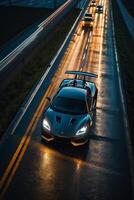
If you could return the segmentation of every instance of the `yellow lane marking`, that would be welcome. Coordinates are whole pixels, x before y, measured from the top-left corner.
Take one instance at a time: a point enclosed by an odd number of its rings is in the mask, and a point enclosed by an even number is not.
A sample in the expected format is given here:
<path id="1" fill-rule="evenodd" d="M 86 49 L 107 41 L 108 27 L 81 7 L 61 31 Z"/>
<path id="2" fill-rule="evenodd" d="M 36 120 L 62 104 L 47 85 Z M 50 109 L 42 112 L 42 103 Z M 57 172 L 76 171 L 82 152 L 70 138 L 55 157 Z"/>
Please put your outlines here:
<path id="1" fill-rule="evenodd" d="M 50 95 L 50 94 L 52 90 L 53 89 L 52 84 L 51 84 L 48 89 L 41 102 L 38 108 L 31 121 L 31 122 L 28 127 L 25 134 L 22 139 L 19 145 L 10 162 L 0 182 L 0 191 L 2 190 L 5 184 L 6 184 L 6 185 L 3 191 L 2 192 L 2 197 L 8 187 L 9 184 L 12 179 L 14 174 L 13 172 L 17 171 L 15 170 L 15 166 L 18 166 L 19 163 L 22 158 L 23 157 L 19 155 L 24 155 L 23 151 L 24 152 L 25 152 L 24 149 L 26 149 L 27 145 L 25 144 L 28 144 L 32 135 L 34 129 L 37 124 L 38 120 L 37 121 L 37 117 L 40 117 L 45 105 L 44 102 L 45 99 L 48 94 Z M 12 169 L 13 167 L 14 165 L 14 167 L 13 171 Z M 8 180 L 6 183 L 7 178 Z M 11 175 L 10 176 L 10 177 L 7 176 Z M 30 131 L 30 135 L 29 133 Z M 28 136 L 29 134 L 29 138 Z M 16 161 L 16 165 L 15 163 Z M 12 172 L 10 171 L 12 170 Z"/>
<path id="2" fill-rule="evenodd" d="M 28 137 L 26 141 L 25 145 L 22 150 L 20 156 L 19 156 L 17 161 L 13 168 L 13 170 L 12 170 L 10 175 L 9 178 L 8 178 L 4 188 L 1 194 L 1 198 L 3 198 L 4 195 L 7 190 L 10 183 L 11 182 L 14 175 L 21 161 L 22 157 L 24 154 L 26 150 L 28 144 L 30 140 L 30 138 L 32 134 L 32 131 L 29 137 L 28 135 Z"/>

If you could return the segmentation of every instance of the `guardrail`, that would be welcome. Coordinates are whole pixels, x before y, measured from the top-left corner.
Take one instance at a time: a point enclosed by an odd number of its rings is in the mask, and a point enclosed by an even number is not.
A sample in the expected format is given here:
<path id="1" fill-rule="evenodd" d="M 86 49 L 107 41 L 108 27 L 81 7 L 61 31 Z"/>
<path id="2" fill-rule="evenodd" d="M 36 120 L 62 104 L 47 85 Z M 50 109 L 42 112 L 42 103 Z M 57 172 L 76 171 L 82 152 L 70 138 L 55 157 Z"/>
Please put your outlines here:
<path id="1" fill-rule="evenodd" d="M 37 26 L 37 30 L 36 30 L 27 38 L 14 49 L 7 55 L 1 60 L 0 61 L 0 72 L 1 72 L 5 69 L 7 69 L 8 64 L 12 62 L 25 48 L 30 46 L 38 37 L 38 40 L 40 35 L 40 40 L 42 39 L 41 32 L 43 36 L 43 37 L 47 35 L 46 34 L 52 30 L 65 14 L 70 11 L 71 8 L 76 4 L 77 0 L 69 0 L 61 6 L 51 15 L 45 20 L 40 24 Z"/>
<path id="2" fill-rule="evenodd" d="M 45 73 L 42 77 L 37 83 L 34 87 L 31 92 L 27 97 L 25 101 L 22 105 L 20 109 L 11 123 L 7 130 L 5 135 L 10 134 L 15 134 L 15 131 L 17 134 L 17 129 L 18 131 L 21 125 L 21 131 L 25 132 L 26 128 L 29 123 L 39 104 L 44 94 L 47 89 L 54 74 L 57 69 L 62 58 L 69 44 L 72 37 L 75 32 L 78 25 L 82 18 L 86 8 L 88 4 L 88 0 L 86 0 L 83 8 L 72 27 L 69 33 L 64 42 L 58 51 L 56 55 L 50 64 L 50 65 Z"/>

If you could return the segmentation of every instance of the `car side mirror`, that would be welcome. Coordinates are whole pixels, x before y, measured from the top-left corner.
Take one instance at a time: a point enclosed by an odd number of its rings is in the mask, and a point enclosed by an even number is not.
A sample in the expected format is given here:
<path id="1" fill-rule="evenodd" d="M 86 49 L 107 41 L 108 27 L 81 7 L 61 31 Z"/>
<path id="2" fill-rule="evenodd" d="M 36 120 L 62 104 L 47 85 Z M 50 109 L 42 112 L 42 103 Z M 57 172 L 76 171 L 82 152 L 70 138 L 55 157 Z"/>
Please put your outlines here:
<path id="1" fill-rule="evenodd" d="M 51 99 L 50 97 L 46 97 L 46 98 L 50 103 Z"/>

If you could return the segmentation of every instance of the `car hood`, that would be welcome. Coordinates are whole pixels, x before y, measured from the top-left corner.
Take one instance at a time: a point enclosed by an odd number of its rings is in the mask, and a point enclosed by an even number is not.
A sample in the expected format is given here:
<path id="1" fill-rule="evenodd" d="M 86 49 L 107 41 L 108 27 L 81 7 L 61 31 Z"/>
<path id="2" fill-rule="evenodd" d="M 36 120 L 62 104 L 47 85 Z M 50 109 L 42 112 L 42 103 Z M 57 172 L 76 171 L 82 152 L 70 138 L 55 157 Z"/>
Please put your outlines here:
<path id="1" fill-rule="evenodd" d="M 72 137 L 76 135 L 76 132 L 86 124 L 90 125 L 91 124 L 87 122 L 90 122 L 91 118 L 89 114 L 77 115 L 68 114 L 64 113 L 58 112 L 55 111 L 50 108 L 48 108 L 44 114 L 43 118 L 47 119 L 48 123 L 49 123 L 51 128 L 51 132 L 53 135 L 67 137 Z"/>

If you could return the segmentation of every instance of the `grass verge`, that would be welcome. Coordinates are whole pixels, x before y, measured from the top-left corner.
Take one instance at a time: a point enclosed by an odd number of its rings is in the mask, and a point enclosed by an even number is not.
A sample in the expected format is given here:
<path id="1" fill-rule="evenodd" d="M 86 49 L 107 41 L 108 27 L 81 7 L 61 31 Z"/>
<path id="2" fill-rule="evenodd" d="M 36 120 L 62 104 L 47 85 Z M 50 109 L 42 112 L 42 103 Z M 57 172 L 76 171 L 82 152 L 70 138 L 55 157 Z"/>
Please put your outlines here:
<path id="1" fill-rule="evenodd" d="M 114 0 L 112 0 L 113 10 L 114 22 L 115 28 L 115 32 L 117 47 L 119 60 L 119 64 L 122 75 L 124 85 L 124 89 L 127 105 L 127 109 L 129 122 L 130 130 L 130 135 L 132 143 L 133 149 L 133 154 L 134 152 L 134 125 L 133 127 L 134 121 L 134 41 L 131 36 L 127 29 L 127 28 L 124 22 L 121 14 L 119 9 L 117 9 L 118 6 L 116 1 Z"/>
<path id="2" fill-rule="evenodd" d="M 49 64 L 53 58 L 61 45 L 72 26 L 78 15 L 80 11 L 77 9 L 73 9 L 63 20 L 57 27 L 53 32 L 52 37 L 51 36 L 49 40 L 44 41 L 44 43 L 35 56 L 29 61 L 28 62 L 20 73 L 15 76 L 14 78 L 7 87 L 2 93 L 0 99 L 0 137 L 1 137 L 12 119 L 22 103 L 27 94 L 29 93 L 33 86 L 41 77 L 46 70 L 48 62 Z"/>
<path id="3" fill-rule="evenodd" d="M 47 18 L 54 10 L 50 9 L 40 8 L 36 8 L 18 7 L 12 6 L 10 7 L 0 6 L 0 25 L 1 29 L 0 34 L 0 45 L 1 47 L 11 39 L 15 37 L 24 30 L 31 25 L 32 25 L 38 22 L 38 23 L 42 20 Z"/>

